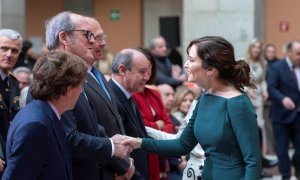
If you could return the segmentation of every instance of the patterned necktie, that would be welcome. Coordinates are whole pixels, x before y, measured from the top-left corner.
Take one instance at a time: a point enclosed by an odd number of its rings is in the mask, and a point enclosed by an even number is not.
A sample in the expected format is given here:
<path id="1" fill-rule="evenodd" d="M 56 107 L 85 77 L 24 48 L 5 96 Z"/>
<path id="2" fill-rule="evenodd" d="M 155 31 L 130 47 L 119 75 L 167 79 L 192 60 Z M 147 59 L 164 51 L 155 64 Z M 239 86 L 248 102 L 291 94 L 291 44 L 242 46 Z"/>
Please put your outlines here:
<path id="1" fill-rule="evenodd" d="M 109 99 L 110 101 L 111 99 L 111 98 L 106 87 L 105 86 L 100 74 L 98 71 L 99 70 L 97 70 L 93 67 L 91 70 L 91 71 L 98 81 L 102 88 L 105 93 Z"/>

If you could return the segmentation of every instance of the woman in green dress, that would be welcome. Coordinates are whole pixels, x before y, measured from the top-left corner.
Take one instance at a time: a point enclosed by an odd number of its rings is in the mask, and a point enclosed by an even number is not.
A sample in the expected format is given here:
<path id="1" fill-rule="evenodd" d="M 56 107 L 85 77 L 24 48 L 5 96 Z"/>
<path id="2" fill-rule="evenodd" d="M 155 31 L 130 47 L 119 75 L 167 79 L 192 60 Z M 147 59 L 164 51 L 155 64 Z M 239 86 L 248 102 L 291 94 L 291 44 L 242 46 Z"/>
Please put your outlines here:
<path id="1" fill-rule="evenodd" d="M 259 141 L 258 128 L 255 111 L 249 98 L 243 90 L 243 87 L 256 88 L 250 81 L 250 69 L 247 63 L 243 60 L 235 61 L 233 47 L 228 41 L 221 37 L 209 36 L 193 40 L 189 45 L 187 49 L 188 57 L 185 67 L 188 73 L 188 80 L 197 84 L 205 89 L 200 98 L 189 122 L 179 139 L 171 140 L 155 140 L 146 138 L 142 139 L 129 137 L 121 143 L 130 145 L 133 148 L 141 148 L 146 151 L 154 153 L 169 155 L 184 155 L 191 151 L 199 142 L 204 149 L 206 158 L 202 177 L 203 180 L 237 180 L 241 179 L 250 180 L 254 180 L 259 179 L 261 170 L 261 151 Z"/>

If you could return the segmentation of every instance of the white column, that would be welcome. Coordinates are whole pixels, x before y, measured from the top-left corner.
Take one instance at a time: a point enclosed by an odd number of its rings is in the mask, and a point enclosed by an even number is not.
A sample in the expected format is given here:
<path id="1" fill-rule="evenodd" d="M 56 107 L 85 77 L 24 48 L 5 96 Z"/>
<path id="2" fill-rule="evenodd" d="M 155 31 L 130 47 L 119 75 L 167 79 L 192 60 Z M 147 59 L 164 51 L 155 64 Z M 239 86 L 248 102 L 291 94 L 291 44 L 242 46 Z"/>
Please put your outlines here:
<path id="1" fill-rule="evenodd" d="M 188 43 L 193 39 L 201 37 L 210 35 L 217 36 L 221 36 L 227 39 L 234 45 L 235 49 L 235 54 L 237 58 L 245 55 L 248 44 L 255 36 L 255 0 L 196 0 L 183 0 L 183 47 L 187 47 Z"/>
<path id="2" fill-rule="evenodd" d="M 0 0 L 0 28 L 8 28 L 13 29 L 17 31 L 23 36 L 25 35 L 25 0 Z"/>

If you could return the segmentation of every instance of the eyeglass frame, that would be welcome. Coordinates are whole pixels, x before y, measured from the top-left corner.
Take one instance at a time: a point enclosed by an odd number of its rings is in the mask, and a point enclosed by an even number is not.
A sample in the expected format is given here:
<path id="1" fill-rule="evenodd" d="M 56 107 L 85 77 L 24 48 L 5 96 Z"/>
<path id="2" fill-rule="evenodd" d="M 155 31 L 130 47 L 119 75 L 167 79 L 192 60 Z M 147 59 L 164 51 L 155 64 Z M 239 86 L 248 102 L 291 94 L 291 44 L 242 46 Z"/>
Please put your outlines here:
<path id="1" fill-rule="evenodd" d="M 99 41 L 101 42 L 106 41 L 108 36 L 105 34 L 97 36 L 94 35 L 94 33 L 88 30 L 66 30 L 68 31 L 64 31 L 68 33 L 68 32 L 79 31 L 77 32 L 82 32 L 86 33 L 81 35 L 85 35 L 86 38 L 89 42 L 90 40 L 91 42 L 92 36 L 95 41 Z"/>

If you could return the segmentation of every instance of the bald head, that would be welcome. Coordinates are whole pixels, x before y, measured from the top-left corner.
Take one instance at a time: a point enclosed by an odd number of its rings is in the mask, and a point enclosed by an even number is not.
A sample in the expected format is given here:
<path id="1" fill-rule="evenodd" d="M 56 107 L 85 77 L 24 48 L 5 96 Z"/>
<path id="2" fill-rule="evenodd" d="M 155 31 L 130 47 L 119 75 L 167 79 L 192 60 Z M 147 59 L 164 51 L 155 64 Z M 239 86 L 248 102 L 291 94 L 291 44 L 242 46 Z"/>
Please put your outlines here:
<path id="1" fill-rule="evenodd" d="M 162 36 L 158 36 L 160 37 L 157 37 L 151 40 L 151 42 L 149 48 L 154 56 L 159 57 L 166 57 L 167 55 L 167 44 L 165 40 Z"/>
<path id="2" fill-rule="evenodd" d="M 297 66 L 300 65 L 300 42 L 299 40 L 295 40 L 293 41 L 292 41 L 288 44 L 287 49 L 287 55 L 290 59 L 293 65 Z"/>
<path id="3" fill-rule="evenodd" d="M 104 58 L 104 48 L 106 45 L 106 41 L 107 37 L 104 32 L 99 22 L 94 18 L 92 18 L 88 17 L 87 20 L 92 32 L 94 35 L 95 42 L 93 48 L 93 53 L 95 60 L 96 61 L 100 60 Z"/>
<path id="4" fill-rule="evenodd" d="M 132 69 L 132 63 L 133 65 L 134 61 L 138 61 L 142 59 L 142 60 L 145 59 L 148 61 L 148 60 L 144 54 L 137 50 L 130 48 L 129 48 L 121 50 L 118 54 L 117 53 L 113 59 L 112 64 L 112 73 L 115 74 L 119 74 L 119 67 L 121 64 L 125 66 L 126 68 L 130 70 Z"/>
<path id="5" fill-rule="evenodd" d="M 150 76 L 151 66 L 150 62 L 143 53 L 135 49 L 129 49 L 124 49 L 119 53 L 115 56 L 112 62 L 112 78 L 118 82 L 121 86 L 131 93 L 139 92 L 143 91 L 144 88 L 147 81 L 149 80 Z"/>

